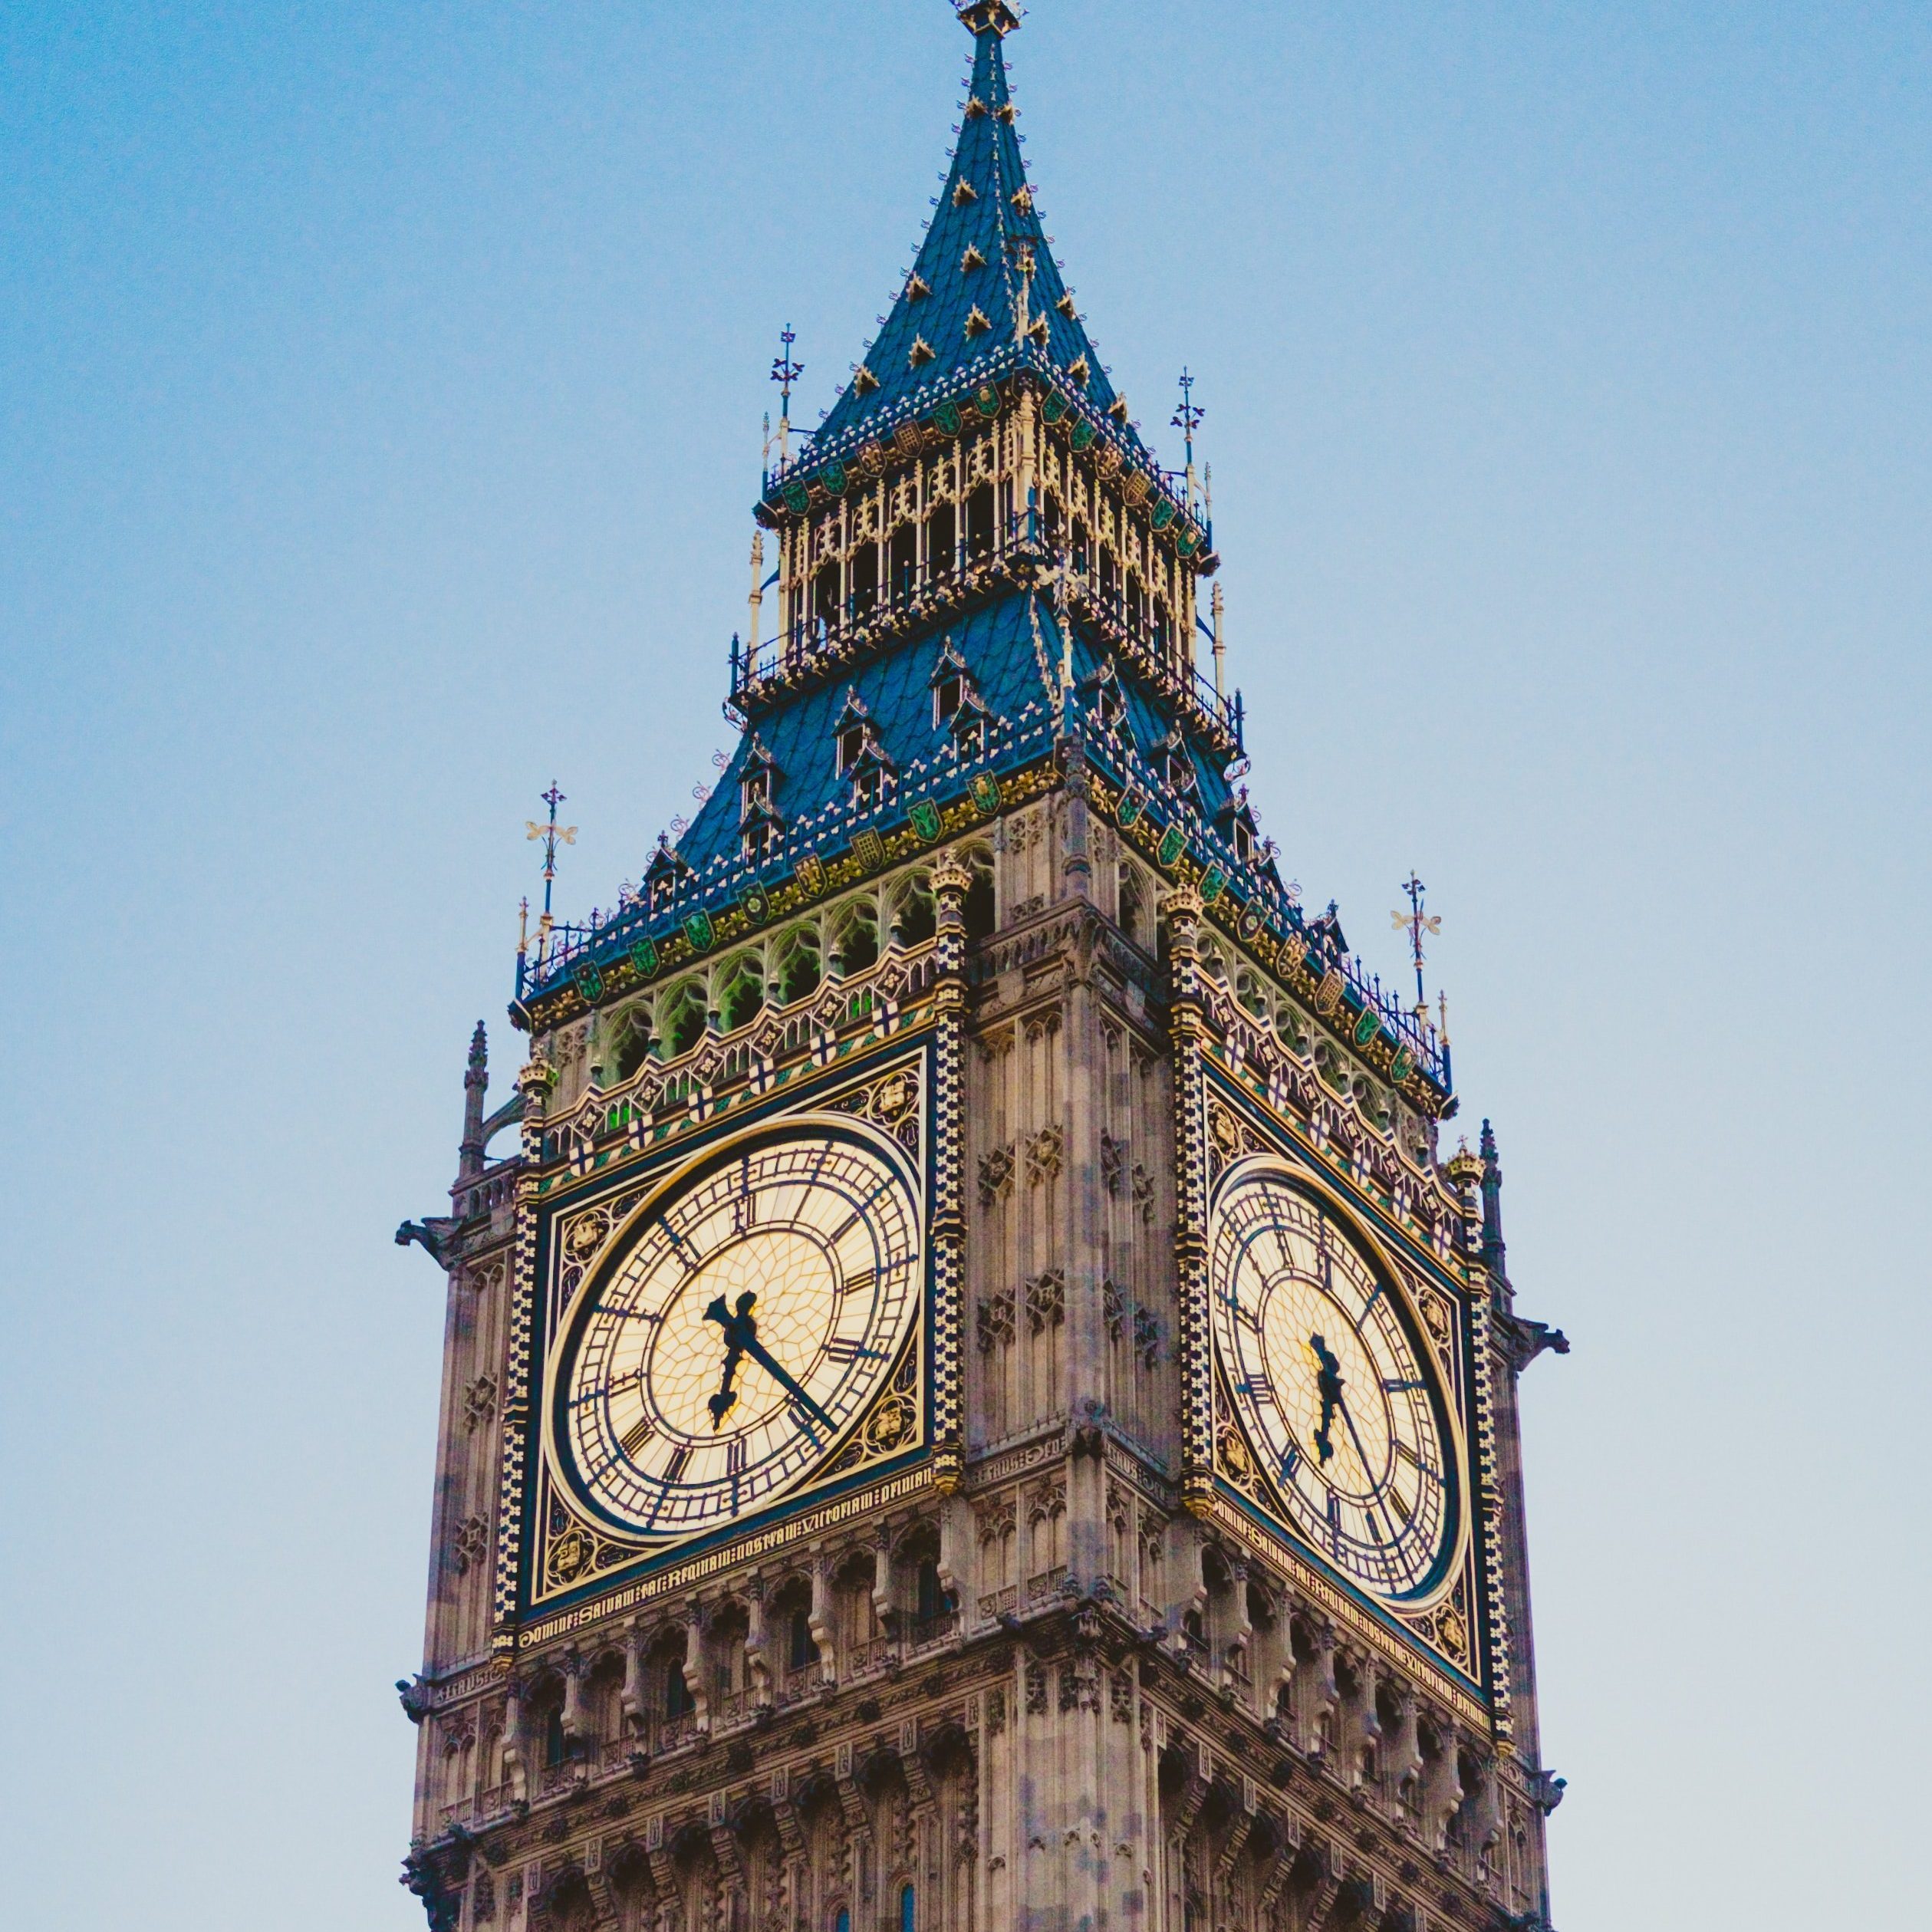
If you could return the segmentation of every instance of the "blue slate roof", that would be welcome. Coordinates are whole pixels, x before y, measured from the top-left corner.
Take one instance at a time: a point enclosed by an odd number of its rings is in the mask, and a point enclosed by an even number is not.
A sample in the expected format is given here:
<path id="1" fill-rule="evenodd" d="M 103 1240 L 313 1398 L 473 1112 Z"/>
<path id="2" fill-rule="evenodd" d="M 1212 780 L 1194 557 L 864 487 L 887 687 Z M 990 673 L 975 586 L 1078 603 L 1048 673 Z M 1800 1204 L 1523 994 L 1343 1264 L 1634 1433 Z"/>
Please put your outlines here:
<path id="1" fill-rule="evenodd" d="M 1098 414 L 1114 403 L 1117 396 L 1071 303 L 1028 183 L 1003 62 L 1000 8 L 970 8 L 976 40 L 968 100 L 948 175 L 910 275 L 855 375 L 811 439 L 807 461 L 861 439 L 867 424 L 907 404 L 927 408 L 957 393 L 1015 348 L 1023 278 L 1019 265 L 1023 249 L 1030 248 L 1034 266 L 1025 319 L 1046 323 L 1045 358 L 1063 374 L 1084 358 L 1084 393 Z M 967 331 L 976 309 L 989 326 Z M 1123 439 L 1141 449 L 1139 438 L 1123 425 Z M 984 265 L 967 266 L 969 248 L 976 251 Z"/>
<path id="2" fill-rule="evenodd" d="M 950 757 L 950 734 L 934 722 L 932 678 L 949 641 L 964 662 L 976 693 L 996 719 L 1012 719 L 1029 705 L 1050 706 L 1058 680 L 1062 633 L 1049 599 L 1016 588 L 952 624 L 855 667 L 850 678 L 822 686 L 765 715 L 740 740 L 728 769 L 676 845 L 677 857 L 696 871 L 739 854 L 741 784 L 756 738 L 778 769 L 772 801 L 788 827 L 795 827 L 846 802 L 852 781 L 837 770 L 836 727 L 852 693 L 859 699 L 894 769 L 917 790 L 916 767 L 929 767 Z M 1127 726 L 1135 745 L 1144 755 L 1167 735 L 1173 721 L 1167 709 L 1130 679 L 1123 677 Z M 1229 796 L 1221 768 L 1192 745 L 1200 811 L 1210 820 Z M 1075 627 L 1073 662 L 1077 683 L 1098 668 L 1099 654 Z"/>

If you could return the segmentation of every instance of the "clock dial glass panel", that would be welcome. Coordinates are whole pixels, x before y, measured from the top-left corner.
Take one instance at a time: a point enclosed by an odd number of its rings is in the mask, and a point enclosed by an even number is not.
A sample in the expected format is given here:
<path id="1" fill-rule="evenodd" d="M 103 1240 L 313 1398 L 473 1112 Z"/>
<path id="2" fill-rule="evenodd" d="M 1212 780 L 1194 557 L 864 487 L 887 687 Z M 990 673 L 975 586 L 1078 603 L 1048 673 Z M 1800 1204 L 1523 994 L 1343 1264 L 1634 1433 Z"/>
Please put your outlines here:
<path id="1" fill-rule="evenodd" d="M 920 1235 L 916 1194 L 901 1162 L 857 1134 L 797 1131 L 733 1149 L 659 1199 L 590 1278 L 565 1322 L 552 1419 L 553 1437 L 584 1497 L 627 1529 L 666 1537 L 696 1534 L 775 1500 L 808 1476 L 859 1418 L 900 1353 L 920 1306 Z"/>
<path id="2" fill-rule="evenodd" d="M 1457 1532 L 1457 1501 L 1446 1404 L 1425 1352 L 1415 1344 L 1400 1295 L 1386 1270 L 1335 1215 L 1284 1173 L 1265 1168 L 1232 1177 L 1217 1204 L 1210 1249 L 1218 1353 L 1241 1416 L 1301 1534 L 1360 1587 L 1394 1602 L 1429 1595 L 1441 1579 Z"/>

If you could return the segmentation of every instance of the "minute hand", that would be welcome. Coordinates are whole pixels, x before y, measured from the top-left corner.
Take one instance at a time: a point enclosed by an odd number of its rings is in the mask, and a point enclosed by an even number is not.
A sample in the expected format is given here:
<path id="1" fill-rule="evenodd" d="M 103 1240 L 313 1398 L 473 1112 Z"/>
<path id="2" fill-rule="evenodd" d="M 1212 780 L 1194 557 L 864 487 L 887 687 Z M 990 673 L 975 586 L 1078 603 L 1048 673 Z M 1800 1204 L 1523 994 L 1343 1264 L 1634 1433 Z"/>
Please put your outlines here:
<path id="1" fill-rule="evenodd" d="M 1374 1487 L 1378 1491 L 1382 1485 L 1371 1469 L 1354 1421 L 1345 1398 L 1338 1396 L 1336 1403 L 1348 1426 L 1363 1473 Z"/>
<path id="2" fill-rule="evenodd" d="M 837 1429 L 834 1420 L 808 1395 L 798 1383 L 775 1361 L 755 1335 L 745 1338 L 745 1352 L 769 1374 L 806 1413 L 819 1420 L 828 1431 Z"/>

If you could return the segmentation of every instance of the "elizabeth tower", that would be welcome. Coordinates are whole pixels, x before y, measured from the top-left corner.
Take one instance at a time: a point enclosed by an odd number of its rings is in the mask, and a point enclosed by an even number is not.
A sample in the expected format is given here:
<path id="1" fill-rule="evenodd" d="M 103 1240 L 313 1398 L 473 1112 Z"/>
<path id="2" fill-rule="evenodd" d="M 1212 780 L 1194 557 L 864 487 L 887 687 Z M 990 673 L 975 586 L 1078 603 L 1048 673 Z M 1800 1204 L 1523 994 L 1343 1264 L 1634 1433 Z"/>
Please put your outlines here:
<path id="1" fill-rule="evenodd" d="M 1304 916 L 1246 801 L 1243 708 L 1222 686 L 1213 535 L 1192 473 L 1158 465 L 1096 356 L 1029 187 L 1002 56 L 1011 9 L 975 0 L 971 74 L 946 185 L 896 304 L 821 427 L 782 451 L 756 504 L 751 631 L 732 649 L 727 710 L 740 732 L 723 778 L 612 917 L 578 928 L 544 920 L 519 958 L 513 1021 L 530 1043 L 508 1102 L 491 1111 L 479 1028 L 450 1213 L 405 1228 L 448 1272 L 448 1313 L 424 1665 L 403 1693 L 420 1745 L 408 1884 L 447 1932 L 1276 1932 L 1547 1924 L 1543 1821 L 1561 1790 L 1539 1757 L 1519 1463 L 1515 1377 L 1554 1334 L 1512 1312 L 1493 1141 L 1443 1158 L 1438 1134 L 1455 1108 L 1445 1042 L 1354 964 L 1335 913 Z"/>

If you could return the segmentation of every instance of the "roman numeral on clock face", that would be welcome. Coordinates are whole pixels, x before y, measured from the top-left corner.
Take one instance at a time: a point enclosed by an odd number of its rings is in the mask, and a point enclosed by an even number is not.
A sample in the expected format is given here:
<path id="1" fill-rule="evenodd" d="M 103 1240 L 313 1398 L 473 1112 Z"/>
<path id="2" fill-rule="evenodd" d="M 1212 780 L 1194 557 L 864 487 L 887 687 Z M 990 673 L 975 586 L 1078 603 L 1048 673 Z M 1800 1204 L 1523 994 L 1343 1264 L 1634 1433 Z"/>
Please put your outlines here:
<path id="1" fill-rule="evenodd" d="M 727 1473 L 735 1480 L 742 1472 L 745 1465 L 745 1447 L 742 1435 L 733 1437 L 729 1440 L 726 1447 Z"/>
<path id="2" fill-rule="evenodd" d="M 841 1293 L 847 1295 L 860 1293 L 870 1295 L 875 1288 L 877 1279 L 876 1271 L 868 1269 L 845 1277 L 841 1285 Z"/>
<path id="3" fill-rule="evenodd" d="M 1270 1380 L 1266 1374 L 1257 1372 L 1236 1383 L 1237 1393 L 1249 1396 L 1259 1402 L 1272 1404 L 1275 1401 L 1275 1393 Z"/>
<path id="4" fill-rule="evenodd" d="M 647 1415 L 636 1421 L 621 1438 L 620 1446 L 626 1457 L 634 1460 L 638 1452 L 655 1435 L 654 1424 Z"/>
<path id="5" fill-rule="evenodd" d="M 827 1358 L 837 1362 L 848 1363 L 866 1358 L 882 1358 L 884 1351 L 867 1349 L 858 1339 L 834 1335 L 824 1344 Z"/>
<path id="6" fill-rule="evenodd" d="M 687 1445 L 678 1445 L 673 1450 L 661 1479 L 667 1485 L 674 1484 L 682 1481 L 684 1471 L 690 1460 L 691 1452 Z"/>

